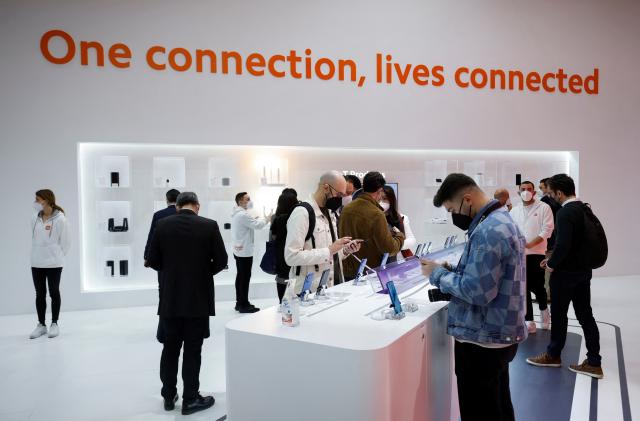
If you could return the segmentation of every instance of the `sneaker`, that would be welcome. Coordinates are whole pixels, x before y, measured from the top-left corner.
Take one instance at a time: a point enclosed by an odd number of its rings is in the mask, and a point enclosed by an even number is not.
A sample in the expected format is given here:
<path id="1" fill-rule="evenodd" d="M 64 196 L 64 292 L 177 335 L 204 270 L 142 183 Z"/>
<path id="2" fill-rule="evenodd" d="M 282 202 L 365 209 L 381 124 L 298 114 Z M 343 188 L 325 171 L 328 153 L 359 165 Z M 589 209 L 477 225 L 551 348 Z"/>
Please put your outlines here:
<path id="1" fill-rule="evenodd" d="M 528 327 L 528 333 L 531 334 L 535 334 L 537 330 L 536 322 L 530 321 L 528 323 L 527 329 Z"/>
<path id="2" fill-rule="evenodd" d="M 48 337 L 50 338 L 54 338 L 58 336 L 59 334 L 59 328 L 57 323 L 52 323 L 50 327 Z"/>
<path id="3" fill-rule="evenodd" d="M 534 366 L 545 367 L 562 367 L 561 357 L 553 357 L 546 352 L 545 352 L 535 357 L 531 357 L 527 358 L 526 362 Z"/>
<path id="4" fill-rule="evenodd" d="M 40 323 L 37 326 L 30 335 L 30 339 L 35 339 L 46 334 L 47 334 L 47 327 Z"/>
<path id="5" fill-rule="evenodd" d="M 571 371 L 579 374 L 583 374 L 597 379 L 601 379 L 604 377 L 602 367 L 598 367 L 590 365 L 586 359 L 585 359 L 582 364 L 578 365 L 570 365 L 569 368 Z"/>
<path id="6" fill-rule="evenodd" d="M 551 324 L 551 317 L 549 307 L 541 312 L 542 326 L 543 330 L 550 330 Z"/>

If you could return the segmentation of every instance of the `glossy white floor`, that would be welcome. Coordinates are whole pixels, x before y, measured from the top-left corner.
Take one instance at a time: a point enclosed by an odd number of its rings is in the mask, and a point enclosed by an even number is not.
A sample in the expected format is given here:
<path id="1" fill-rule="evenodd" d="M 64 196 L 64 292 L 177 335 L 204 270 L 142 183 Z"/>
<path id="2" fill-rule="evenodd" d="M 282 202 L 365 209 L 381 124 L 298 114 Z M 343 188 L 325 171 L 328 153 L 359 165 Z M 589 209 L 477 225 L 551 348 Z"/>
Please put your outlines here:
<path id="1" fill-rule="evenodd" d="M 158 369 L 161 347 L 154 339 L 156 320 L 155 309 L 151 307 L 62 313 L 61 318 L 61 337 L 29 340 L 28 335 L 34 326 L 34 315 L 0 317 L 0 395 L 0 419 L 4 421 L 15 420 L 166 420 L 182 418 L 178 410 L 166 413 L 162 407 Z M 620 278 L 595 279 L 592 291 L 595 316 L 599 320 L 621 326 L 632 415 L 640 413 L 640 326 L 637 321 L 640 317 L 640 276 Z M 212 335 L 204 344 L 200 391 L 216 396 L 216 405 L 210 410 L 184 418 L 192 420 L 216 420 L 225 414 L 224 324 L 236 316 L 231 302 L 221 302 L 217 304 L 218 316 L 211 321 Z M 609 334 L 602 334 L 602 351 L 606 378 L 599 383 L 598 418 L 607 421 L 621 419 L 617 366 L 613 358 L 606 358 L 616 352 L 615 338 Z M 588 420 L 589 393 L 575 392 L 572 419 Z M 576 390 L 587 388 L 590 383 L 585 379 L 576 383 Z M 276 300 L 257 300 L 255 304 L 263 306 L 275 304 Z"/>

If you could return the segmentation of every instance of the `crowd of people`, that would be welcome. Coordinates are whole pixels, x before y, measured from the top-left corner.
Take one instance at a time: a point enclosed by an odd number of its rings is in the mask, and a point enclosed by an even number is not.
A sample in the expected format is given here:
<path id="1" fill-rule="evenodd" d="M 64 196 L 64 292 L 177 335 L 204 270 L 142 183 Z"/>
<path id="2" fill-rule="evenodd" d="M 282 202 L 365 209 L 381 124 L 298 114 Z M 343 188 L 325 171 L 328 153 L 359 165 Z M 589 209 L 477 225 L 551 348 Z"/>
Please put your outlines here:
<path id="1" fill-rule="evenodd" d="M 491 199 L 468 175 L 452 173 L 442 182 L 432 204 L 445 209 L 451 214 L 453 224 L 468 234 L 464 252 L 456 267 L 422 258 L 422 270 L 433 285 L 449 296 L 448 333 L 455 338 L 455 368 L 462 419 L 514 420 L 509 388 L 509 366 L 521 342 L 537 331 L 531 294 L 535 294 L 543 329 L 551 329 L 551 340 L 545 353 L 527 358 L 529 364 L 541 367 L 562 367 L 561 354 L 567 336 L 567 309 L 572 302 L 584 334 L 588 351 L 586 361 L 569 366 L 570 370 L 596 378 L 603 378 L 599 348 L 599 335 L 590 304 L 590 282 L 594 265 L 584 256 L 585 204 L 576 198 L 574 181 L 564 173 L 539 181 L 539 192 L 531 180 L 519 184 L 519 199 L 512 203 L 507 189 L 499 189 Z M 355 279 L 360 260 L 366 259 L 370 268 L 379 266 L 385 254 L 392 261 L 410 258 L 417 243 L 407 213 L 401 212 L 395 192 L 380 172 L 370 171 L 361 179 L 332 170 L 320 176 L 310 195 L 302 200 L 295 189 L 285 188 L 279 196 L 274 215 L 253 216 L 250 193 L 237 193 L 231 219 L 232 250 L 236 266 L 236 312 L 253 313 L 261 310 L 248 301 L 254 254 L 255 230 L 268 229 L 274 250 L 276 290 L 280 302 L 290 282 L 300 294 L 304 277 L 313 272 L 312 291 L 318 287 L 322 273 L 329 269 L 329 287 Z M 228 254 L 217 222 L 199 216 L 200 204 L 196 193 L 171 190 L 166 193 L 167 208 L 154 214 L 144 252 L 144 265 L 158 272 L 159 296 L 157 338 L 163 345 L 160 373 L 165 410 L 174 410 L 178 395 L 176 386 L 180 351 L 183 355 L 182 372 L 184 383 L 182 414 L 189 414 L 212 407 L 216 399 L 198 394 L 202 341 L 210 335 L 209 317 L 215 315 L 215 295 L 213 277 L 228 266 Z M 50 190 L 36 191 L 35 214 L 32 223 L 33 248 L 31 262 L 39 324 L 29 337 L 57 336 L 60 299 L 59 286 L 63 263 L 70 246 L 68 225 L 63 211 Z M 52 324 L 48 330 L 45 321 L 47 284 L 52 301 Z"/>

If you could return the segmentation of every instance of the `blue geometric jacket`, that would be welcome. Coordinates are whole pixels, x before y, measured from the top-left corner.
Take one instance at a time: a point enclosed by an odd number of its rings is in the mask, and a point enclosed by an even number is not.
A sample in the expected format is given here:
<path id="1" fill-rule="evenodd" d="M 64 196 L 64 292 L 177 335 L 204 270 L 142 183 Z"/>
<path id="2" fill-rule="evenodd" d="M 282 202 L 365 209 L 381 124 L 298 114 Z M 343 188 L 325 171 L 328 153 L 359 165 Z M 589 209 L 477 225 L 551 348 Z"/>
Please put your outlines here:
<path id="1" fill-rule="evenodd" d="M 486 209 L 497 202 L 493 200 L 476 215 L 468 231 L 468 243 L 457 267 L 451 272 L 441 266 L 433 271 L 429 282 L 452 296 L 448 308 L 448 334 L 460 340 L 491 344 L 512 344 L 524 341 L 527 337 L 527 330 L 525 326 L 526 294 L 525 239 L 504 207 L 493 211 L 481 222 L 481 216 Z"/>

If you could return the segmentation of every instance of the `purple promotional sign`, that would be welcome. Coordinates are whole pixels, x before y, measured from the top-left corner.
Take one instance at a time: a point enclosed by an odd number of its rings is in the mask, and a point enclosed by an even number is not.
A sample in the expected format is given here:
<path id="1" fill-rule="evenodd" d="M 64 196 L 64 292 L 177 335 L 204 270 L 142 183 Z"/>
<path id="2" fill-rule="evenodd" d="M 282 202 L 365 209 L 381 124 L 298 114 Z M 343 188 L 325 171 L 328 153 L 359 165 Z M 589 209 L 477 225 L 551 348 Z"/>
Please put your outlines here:
<path id="1" fill-rule="evenodd" d="M 420 260 L 414 256 L 402 262 L 395 262 L 391 264 L 377 268 L 375 270 L 382 286 L 382 290 L 378 293 L 389 294 L 386 285 L 389 281 L 393 281 L 396 289 L 399 294 L 421 284 L 425 283 L 429 280 L 422 274 Z M 442 263 L 446 262 L 454 266 L 457 265 L 467 243 L 463 243 L 452 247 L 443 249 L 424 255 L 423 258 Z"/>

